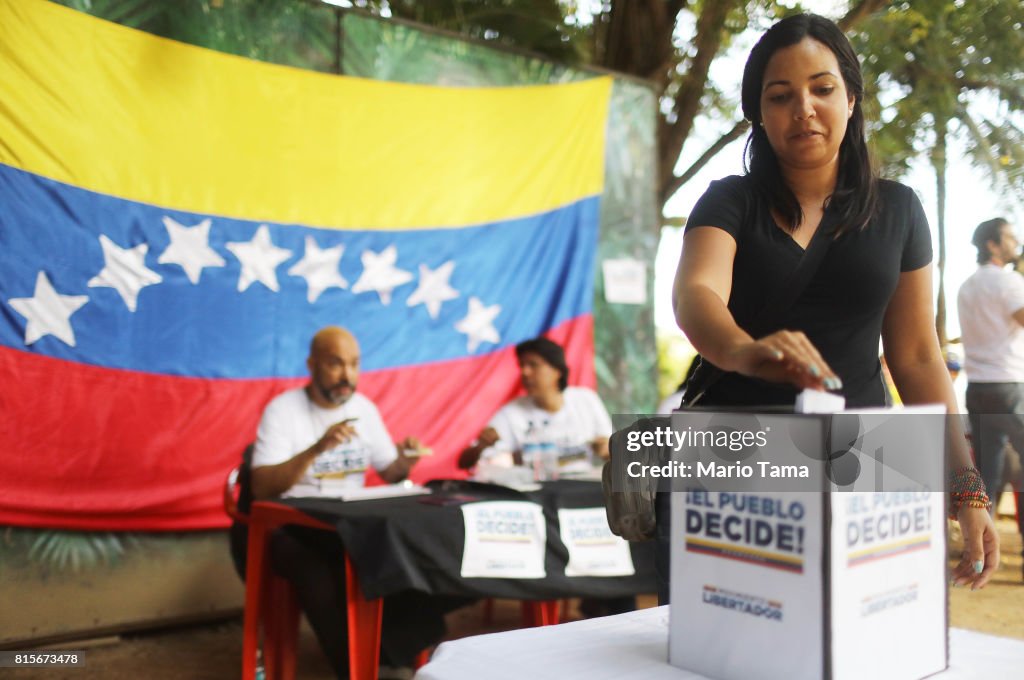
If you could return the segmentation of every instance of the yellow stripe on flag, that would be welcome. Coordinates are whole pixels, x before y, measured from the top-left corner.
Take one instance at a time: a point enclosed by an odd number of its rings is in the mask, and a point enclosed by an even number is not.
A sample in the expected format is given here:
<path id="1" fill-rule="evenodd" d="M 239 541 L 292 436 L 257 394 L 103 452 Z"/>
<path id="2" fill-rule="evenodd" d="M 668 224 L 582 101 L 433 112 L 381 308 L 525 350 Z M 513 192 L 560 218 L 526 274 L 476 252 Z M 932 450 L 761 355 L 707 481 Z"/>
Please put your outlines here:
<path id="1" fill-rule="evenodd" d="M 0 0 L 0 162 L 93 191 L 165 207 L 247 219 L 343 228 L 418 228 L 477 224 L 544 212 L 602 192 L 605 128 L 611 79 L 601 78 L 563 85 L 504 88 L 450 88 L 392 83 L 330 75 L 253 61 L 148 35 L 40 0 Z"/>

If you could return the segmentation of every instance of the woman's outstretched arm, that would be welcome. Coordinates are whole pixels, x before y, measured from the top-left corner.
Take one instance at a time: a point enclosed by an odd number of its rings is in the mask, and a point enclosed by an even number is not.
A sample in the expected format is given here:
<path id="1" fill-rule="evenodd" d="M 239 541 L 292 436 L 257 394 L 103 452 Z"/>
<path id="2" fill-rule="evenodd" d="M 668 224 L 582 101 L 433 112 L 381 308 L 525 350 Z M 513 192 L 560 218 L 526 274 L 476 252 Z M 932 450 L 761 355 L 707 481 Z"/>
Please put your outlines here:
<path id="1" fill-rule="evenodd" d="M 887 308 L 883 321 L 882 337 L 885 356 L 896 387 L 904 404 L 943 404 L 950 416 L 958 416 L 958 407 L 950 378 L 941 354 L 933 321 L 931 265 L 900 274 L 900 280 Z M 971 584 L 974 589 L 983 587 L 995 572 L 999 562 L 999 539 L 988 510 L 963 504 L 957 514 L 965 541 L 964 557 L 954 570 L 953 579 L 959 585 Z M 947 438 L 953 471 L 974 466 L 959 417 L 949 417 L 947 421 Z M 983 565 L 981 571 L 974 565 Z"/>

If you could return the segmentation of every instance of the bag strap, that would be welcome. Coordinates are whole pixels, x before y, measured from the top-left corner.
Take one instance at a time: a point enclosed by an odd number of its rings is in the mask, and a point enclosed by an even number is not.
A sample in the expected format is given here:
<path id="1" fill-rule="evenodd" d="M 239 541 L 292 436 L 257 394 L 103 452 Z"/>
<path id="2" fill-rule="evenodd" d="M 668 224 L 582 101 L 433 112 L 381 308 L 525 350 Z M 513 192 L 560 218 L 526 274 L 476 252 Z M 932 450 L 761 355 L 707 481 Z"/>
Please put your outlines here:
<path id="1" fill-rule="evenodd" d="M 833 212 L 826 209 L 821 221 L 796 267 L 781 287 L 777 288 L 771 298 L 751 325 L 750 333 L 756 337 L 772 326 L 782 314 L 790 308 L 804 291 L 818 269 L 830 244 L 833 240 Z M 693 398 L 683 402 L 683 406 L 692 407 L 703 397 L 705 393 L 725 375 L 725 371 L 707 362 L 702 358 L 702 366 L 706 364 L 709 368 Z M 694 376 L 698 377 L 700 366 Z"/>

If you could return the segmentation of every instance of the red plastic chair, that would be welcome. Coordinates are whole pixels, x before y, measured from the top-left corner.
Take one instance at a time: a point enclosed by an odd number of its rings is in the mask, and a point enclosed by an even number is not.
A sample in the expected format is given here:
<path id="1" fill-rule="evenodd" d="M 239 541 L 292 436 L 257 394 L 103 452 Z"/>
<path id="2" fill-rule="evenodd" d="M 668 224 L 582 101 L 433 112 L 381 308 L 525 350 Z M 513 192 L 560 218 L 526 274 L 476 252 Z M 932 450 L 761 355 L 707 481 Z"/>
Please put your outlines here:
<path id="1" fill-rule="evenodd" d="M 543 601 L 521 601 L 521 618 L 523 627 L 532 627 L 558 624 L 567 620 L 570 600 L 566 599 L 561 603 L 557 600 Z M 494 598 L 488 598 L 483 602 L 482 617 L 482 624 L 488 626 L 492 625 L 494 621 Z"/>
<path id="2" fill-rule="evenodd" d="M 265 677 L 269 680 L 295 680 L 296 654 L 300 612 L 293 589 L 287 580 L 274 574 L 272 569 L 265 568 L 260 606 L 264 637 L 263 654 Z M 359 589 L 354 567 L 346 554 L 345 563 L 348 610 L 350 671 L 354 679 L 377 678 L 380 643 L 380 620 L 381 604 L 379 600 L 367 601 Z M 235 469 L 228 474 L 223 493 L 223 501 L 226 514 L 244 525 L 251 524 L 250 517 L 238 509 L 239 489 L 238 479 L 239 470 Z M 288 515 L 287 522 L 329 530 L 331 527 L 291 509 L 281 508 L 275 513 Z M 428 649 L 416 660 L 420 666 L 430 657 Z"/>
<path id="3" fill-rule="evenodd" d="M 222 496 L 223 507 L 225 512 L 232 520 L 237 521 L 243 524 L 248 524 L 248 515 L 241 513 L 238 509 L 238 500 L 240 493 L 240 488 L 238 482 L 240 471 L 238 467 L 229 470 L 224 486 Z"/>
<path id="4" fill-rule="evenodd" d="M 270 570 L 262 593 L 264 617 L 264 665 L 265 675 L 268 680 L 295 680 L 295 654 L 297 643 L 300 611 L 292 588 L 288 581 L 276 575 Z M 248 526 L 250 517 L 238 509 L 240 490 L 239 478 L 240 469 L 236 467 L 228 473 L 223 489 L 222 500 L 225 513 L 233 520 Z"/>
<path id="5" fill-rule="evenodd" d="M 274 574 L 272 570 L 267 569 L 261 596 L 264 625 L 264 667 L 267 680 L 294 680 L 297 642 L 300 611 L 292 588 L 288 581 Z M 350 636 L 349 645 L 350 667 L 354 677 L 376 677 L 380 643 L 379 604 L 366 601 L 358 587 L 353 565 L 347 555 L 345 560 L 349 625 L 351 630 L 376 628 L 376 635 L 359 641 L 356 636 Z M 521 602 L 524 627 L 559 624 L 559 601 L 525 601 Z M 250 517 L 238 509 L 240 490 L 238 480 L 240 472 L 237 467 L 228 473 L 223 491 L 223 502 L 225 513 L 234 520 L 246 525 L 250 524 Z M 418 654 L 415 664 L 418 668 L 429 661 L 431 650 L 427 649 Z M 368 607 L 377 609 L 376 617 L 365 618 L 370 614 Z M 309 518 L 309 526 L 322 526 L 322 524 Z"/>

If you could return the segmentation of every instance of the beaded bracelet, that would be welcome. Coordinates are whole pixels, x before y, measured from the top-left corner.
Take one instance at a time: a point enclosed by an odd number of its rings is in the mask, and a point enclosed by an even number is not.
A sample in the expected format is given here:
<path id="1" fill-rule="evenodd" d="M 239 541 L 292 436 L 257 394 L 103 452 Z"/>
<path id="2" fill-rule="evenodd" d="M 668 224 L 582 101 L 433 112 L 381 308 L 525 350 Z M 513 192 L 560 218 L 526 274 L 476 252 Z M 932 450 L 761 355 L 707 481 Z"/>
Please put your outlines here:
<path id="1" fill-rule="evenodd" d="M 989 510 L 993 505 L 986 491 L 984 482 L 978 470 L 972 466 L 966 466 L 955 471 L 951 476 L 951 486 L 950 519 L 956 519 L 959 511 L 963 506 Z"/>

